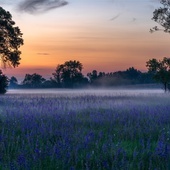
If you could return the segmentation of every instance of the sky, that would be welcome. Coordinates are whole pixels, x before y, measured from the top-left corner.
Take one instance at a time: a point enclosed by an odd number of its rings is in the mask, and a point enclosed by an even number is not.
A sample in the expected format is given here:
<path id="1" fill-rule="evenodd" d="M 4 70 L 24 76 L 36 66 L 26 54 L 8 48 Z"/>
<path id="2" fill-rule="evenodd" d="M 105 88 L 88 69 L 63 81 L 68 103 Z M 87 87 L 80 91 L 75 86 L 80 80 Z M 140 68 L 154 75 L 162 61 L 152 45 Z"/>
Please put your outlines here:
<path id="1" fill-rule="evenodd" d="M 1 68 L 8 77 L 14 76 L 19 79 L 23 79 L 26 73 L 32 74 L 37 73 L 42 75 L 46 78 L 52 77 L 52 74 L 58 64 L 62 64 L 66 61 L 71 60 L 78 60 L 84 65 L 83 74 L 85 75 L 95 69 L 99 72 L 114 72 L 120 70 L 125 70 L 132 66 L 141 71 L 146 71 L 146 61 L 153 58 L 161 59 L 169 56 L 170 52 L 169 43 L 170 45 L 170 35 L 161 31 L 150 34 L 149 30 L 153 27 L 159 25 L 152 20 L 153 12 L 155 9 L 161 6 L 159 0 L 35 0 L 0 0 L 0 6 L 11 13 L 16 24 L 21 30 L 23 34 L 24 44 L 20 49 L 22 52 L 20 64 L 18 68 L 8 69 Z"/>

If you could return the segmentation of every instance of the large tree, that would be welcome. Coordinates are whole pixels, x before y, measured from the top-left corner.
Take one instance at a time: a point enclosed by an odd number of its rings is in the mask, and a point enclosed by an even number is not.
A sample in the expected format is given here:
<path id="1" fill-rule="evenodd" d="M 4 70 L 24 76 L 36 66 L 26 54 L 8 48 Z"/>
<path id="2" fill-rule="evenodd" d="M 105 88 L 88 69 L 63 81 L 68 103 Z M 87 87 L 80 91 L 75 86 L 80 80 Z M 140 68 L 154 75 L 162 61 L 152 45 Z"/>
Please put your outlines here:
<path id="1" fill-rule="evenodd" d="M 20 27 L 15 26 L 15 22 L 12 19 L 12 15 L 7 11 L 5 11 L 1 6 L 0 9 L 0 57 L 5 67 L 7 65 L 15 67 L 19 65 L 21 63 L 19 63 L 21 51 L 19 51 L 19 47 L 24 44 L 23 43 L 22 34 L 19 28 Z"/>
<path id="2" fill-rule="evenodd" d="M 15 67 L 19 65 L 21 63 L 19 63 L 21 51 L 19 51 L 19 47 L 24 44 L 23 43 L 22 34 L 20 30 L 16 25 L 15 27 L 15 23 L 12 19 L 12 15 L 7 11 L 0 7 L 0 59 L 4 66 L 5 68 L 8 64 L 8 66 L 12 66 Z M 4 93 L 6 92 L 6 88 L 8 84 L 7 82 L 7 78 L 4 74 L 3 76 L 1 69 L 0 72 L 0 93 Z"/>
<path id="3" fill-rule="evenodd" d="M 71 87 L 72 87 L 77 84 L 78 84 L 85 80 L 84 79 L 83 74 L 81 72 L 83 68 L 82 62 L 81 64 L 79 61 L 73 60 L 69 60 L 71 61 L 66 61 L 64 64 L 58 65 L 55 71 L 55 73 L 53 73 L 54 79 L 57 82 L 58 86 L 62 86 L 70 88 Z"/>
<path id="4" fill-rule="evenodd" d="M 153 74 L 155 80 L 163 84 L 164 86 L 165 93 L 167 91 L 168 85 L 170 82 L 170 58 L 168 58 L 164 57 L 163 60 L 152 59 L 148 61 L 147 60 L 146 67 L 147 67 L 149 72 Z"/>
<path id="5" fill-rule="evenodd" d="M 162 29 L 161 27 L 161 29 L 156 26 L 149 30 L 152 32 L 160 30 L 163 30 L 165 32 L 170 33 L 170 0 L 161 0 L 160 2 L 162 5 L 163 6 L 157 9 L 155 9 L 155 11 L 153 13 L 153 17 L 152 19 L 158 23 L 164 28 Z"/>

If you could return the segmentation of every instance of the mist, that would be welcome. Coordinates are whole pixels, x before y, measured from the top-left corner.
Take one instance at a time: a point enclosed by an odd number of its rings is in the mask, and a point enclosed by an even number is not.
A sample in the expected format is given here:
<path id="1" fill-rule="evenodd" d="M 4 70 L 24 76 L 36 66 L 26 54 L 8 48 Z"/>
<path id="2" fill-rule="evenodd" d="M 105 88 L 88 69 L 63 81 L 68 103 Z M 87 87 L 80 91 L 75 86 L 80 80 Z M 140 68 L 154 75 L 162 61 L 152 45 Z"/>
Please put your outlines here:
<path id="1" fill-rule="evenodd" d="M 143 89 L 125 88 L 127 89 L 123 88 L 108 89 L 106 88 L 94 89 L 90 88 L 92 89 L 9 89 L 7 93 L 8 94 L 33 94 L 50 95 L 65 96 L 69 97 L 82 96 L 90 95 L 99 96 L 122 96 L 127 95 L 127 96 L 149 95 L 162 94 L 164 93 L 162 89 Z"/>

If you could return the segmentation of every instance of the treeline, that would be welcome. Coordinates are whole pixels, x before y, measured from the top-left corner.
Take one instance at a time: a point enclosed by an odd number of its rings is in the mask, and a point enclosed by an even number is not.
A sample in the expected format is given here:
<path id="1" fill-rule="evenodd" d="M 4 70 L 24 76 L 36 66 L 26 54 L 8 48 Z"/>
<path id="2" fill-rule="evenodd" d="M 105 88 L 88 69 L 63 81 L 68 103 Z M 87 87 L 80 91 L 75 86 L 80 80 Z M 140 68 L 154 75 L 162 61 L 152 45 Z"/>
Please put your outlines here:
<path id="1" fill-rule="evenodd" d="M 43 76 L 36 73 L 32 74 L 26 74 L 24 80 L 20 83 L 19 84 L 16 77 L 11 77 L 9 80 L 9 87 L 12 88 L 72 88 L 93 87 L 108 87 L 124 85 L 145 84 L 151 84 L 156 83 L 154 79 L 153 78 L 153 74 L 149 72 L 143 73 L 133 67 L 131 67 L 124 71 L 111 72 L 107 73 L 103 72 L 99 72 L 96 70 L 94 70 L 86 75 L 83 75 L 82 71 L 83 69 L 83 64 L 78 61 L 73 60 L 75 61 L 69 60 L 71 61 L 67 61 L 63 64 L 57 66 L 52 76 L 49 80 L 46 80 Z"/>

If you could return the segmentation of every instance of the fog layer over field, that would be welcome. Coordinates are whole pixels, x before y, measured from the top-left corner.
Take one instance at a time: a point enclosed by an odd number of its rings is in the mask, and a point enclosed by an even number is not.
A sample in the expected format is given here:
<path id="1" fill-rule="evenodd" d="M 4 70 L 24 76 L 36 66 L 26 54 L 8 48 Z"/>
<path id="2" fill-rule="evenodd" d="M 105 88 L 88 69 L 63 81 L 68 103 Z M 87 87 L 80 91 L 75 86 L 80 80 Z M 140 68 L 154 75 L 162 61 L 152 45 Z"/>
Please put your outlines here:
<path id="1" fill-rule="evenodd" d="M 127 95 L 131 95 L 148 94 L 157 94 L 164 93 L 164 91 L 160 89 L 82 89 L 78 90 L 72 89 L 22 89 L 9 89 L 7 93 L 10 94 L 51 94 L 62 95 L 71 96 L 69 97 L 76 95 L 76 96 L 85 95 L 94 95 L 105 96 L 110 95 L 108 96 Z"/>

